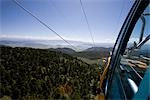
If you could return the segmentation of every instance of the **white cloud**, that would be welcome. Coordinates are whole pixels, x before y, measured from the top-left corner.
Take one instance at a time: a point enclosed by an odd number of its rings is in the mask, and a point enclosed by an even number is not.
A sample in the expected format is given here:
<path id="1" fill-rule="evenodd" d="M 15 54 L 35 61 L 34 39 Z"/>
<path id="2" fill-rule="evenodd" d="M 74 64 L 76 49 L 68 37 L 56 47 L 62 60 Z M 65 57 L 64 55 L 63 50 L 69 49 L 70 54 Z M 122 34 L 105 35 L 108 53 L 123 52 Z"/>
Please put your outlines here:
<path id="1" fill-rule="evenodd" d="M 6 35 L 2 34 L 4 35 L 0 35 L 0 38 L 12 38 L 21 39 L 25 39 L 38 40 L 59 40 L 59 37 L 55 36 L 56 37 L 44 36 L 36 36 L 22 35 Z"/>
<path id="2" fill-rule="evenodd" d="M 57 36 L 52 36 L 54 37 L 50 36 L 37 36 L 23 35 L 12 35 L 8 34 L 10 35 L 6 34 L 0 34 L 0 38 L 3 39 L 3 38 L 12 39 L 25 39 L 29 40 L 27 39 L 32 40 L 63 40 L 61 38 Z M 87 42 L 92 44 L 93 43 L 91 39 L 91 38 L 77 37 L 78 36 L 70 37 L 71 36 L 64 37 L 64 36 L 62 37 L 66 40 L 78 41 L 83 42 Z M 96 40 L 95 38 L 94 42 L 97 43 L 115 43 L 115 39 L 105 38 L 107 39 L 98 39 Z"/>

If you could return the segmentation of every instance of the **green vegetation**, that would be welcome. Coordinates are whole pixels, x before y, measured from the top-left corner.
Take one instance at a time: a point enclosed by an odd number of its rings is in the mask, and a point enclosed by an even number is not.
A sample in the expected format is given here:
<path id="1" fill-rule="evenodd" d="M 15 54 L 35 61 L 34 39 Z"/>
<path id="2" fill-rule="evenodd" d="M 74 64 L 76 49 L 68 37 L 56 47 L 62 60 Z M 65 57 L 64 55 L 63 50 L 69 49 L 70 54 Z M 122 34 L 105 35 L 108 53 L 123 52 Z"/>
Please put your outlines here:
<path id="1" fill-rule="evenodd" d="M 98 76 L 97 66 L 95 65 L 90 65 L 84 62 L 83 61 L 69 55 L 59 52 L 54 51 L 37 49 L 27 48 L 21 48 L 15 47 L 17 48 L 5 47 L 0 47 L 1 51 L 0 58 L 0 74 L 1 79 L 0 84 L 0 99 L 4 96 L 9 96 L 13 99 L 72 99 L 76 100 L 81 99 L 89 99 L 94 87 L 96 87 Z"/>
<path id="2" fill-rule="evenodd" d="M 90 59 L 82 57 L 76 57 L 79 59 L 87 63 L 88 64 L 97 64 L 97 66 L 102 59 Z"/>
<path id="3" fill-rule="evenodd" d="M 103 51 L 105 52 L 101 51 L 82 51 L 84 52 L 79 52 L 74 56 L 79 57 L 86 58 L 90 60 L 95 60 L 104 58 L 109 56 L 109 51 Z"/>

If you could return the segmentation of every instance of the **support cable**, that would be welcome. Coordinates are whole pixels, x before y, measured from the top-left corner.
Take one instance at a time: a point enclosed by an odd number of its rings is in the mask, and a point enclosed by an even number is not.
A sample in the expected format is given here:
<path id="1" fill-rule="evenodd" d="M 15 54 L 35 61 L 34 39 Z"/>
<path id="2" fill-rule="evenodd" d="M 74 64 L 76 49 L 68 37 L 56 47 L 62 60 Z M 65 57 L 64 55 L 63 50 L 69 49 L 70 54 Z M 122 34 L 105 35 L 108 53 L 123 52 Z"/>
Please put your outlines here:
<path id="1" fill-rule="evenodd" d="M 86 24 L 87 22 L 88 29 L 90 33 L 92 39 L 93 45 L 94 48 L 95 46 L 95 44 L 92 32 L 90 25 L 88 21 L 88 19 L 85 11 L 83 5 L 82 1 L 80 0 L 80 4 L 85 18 Z"/>
<path id="2" fill-rule="evenodd" d="M 19 3 L 17 0 L 11 0 L 26 12 L 34 18 L 41 24 L 47 28 L 59 37 L 68 44 L 76 50 L 79 50 L 69 42 L 66 40 L 54 30 L 49 26 L 41 20 L 36 16 L 33 14 Z"/>

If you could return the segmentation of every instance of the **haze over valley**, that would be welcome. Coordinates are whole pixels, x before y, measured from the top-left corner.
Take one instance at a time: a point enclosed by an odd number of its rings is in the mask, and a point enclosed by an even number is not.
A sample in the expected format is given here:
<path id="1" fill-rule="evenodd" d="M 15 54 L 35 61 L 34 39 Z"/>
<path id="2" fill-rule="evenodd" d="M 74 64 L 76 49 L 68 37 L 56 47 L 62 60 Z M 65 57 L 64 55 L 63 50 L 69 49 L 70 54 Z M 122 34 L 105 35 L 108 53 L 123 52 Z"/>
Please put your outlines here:
<path id="1" fill-rule="evenodd" d="M 25 47 L 38 48 L 42 49 L 55 48 L 70 48 L 75 50 L 76 51 L 82 51 L 87 49 L 93 47 L 92 43 L 84 42 L 76 41 L 68 40 L 70 44 L 72 44 L 75 48 L 76 46 L 76 50 L 69 45 L 65 42 L 62 40 L 41 40 L 31 39 L 11 38 L 0 38 L 0 45 L 5 45 L 15 47 Z M 106 48 L 113 47 L 114 44 L 112 43 L 95 43 L 95 45 L 93 46 L 98 47 L 104 47 Z"/>

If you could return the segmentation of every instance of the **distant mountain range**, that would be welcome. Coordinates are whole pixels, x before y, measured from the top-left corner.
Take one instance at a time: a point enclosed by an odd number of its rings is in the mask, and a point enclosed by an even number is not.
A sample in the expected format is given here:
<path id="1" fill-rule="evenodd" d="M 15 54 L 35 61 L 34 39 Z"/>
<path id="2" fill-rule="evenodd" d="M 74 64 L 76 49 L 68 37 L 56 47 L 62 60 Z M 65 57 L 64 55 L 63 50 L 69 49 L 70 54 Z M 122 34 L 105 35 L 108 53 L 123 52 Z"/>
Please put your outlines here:
<path id="1" fill-rule="evenodd" d="M 54 48 L 56 49 L 53 48 L 48 49 L 51 51 L 55 51 L 60 52 L 67 54 L 72 55 L 78 52 L 76 52 L 76 51 L 70 48 Z"/>
<path id="2" fill-rule="evenodd" d="M 11 38 L 0 38 L 0 45 L 4 45 L 14 47 L 25 47 L 38 48 L 42 49 L 55 48 L 68 48 L 75 49 L 73 48 L 65 42 L 62 40 L 35 40 L 27 39 Z M 68 42 L 72 44 L 74 46 L 80 50 L 75 50 L 78 51 L 82 51 L 84 50 L 92 47 L 92 44 L 87 42 L 74 41 L 68 40 Z M 95 46 L 98 47 L 113 47 L 113 43 L 96 43 Z"/>
<path id="3" fill-rule="evenodd" d="M 108 48 L 102 47 L 92 47 L 90 48 L 89 48 L 85 50 L 77 52 L 75 50 L 68 48 L 55 48 L 57 49 L 52 48 L 48 49 L 51 51 L 55 51 L 60 52 L 71 55 L 77 57 L 79 57 L 91 59 L 99 59 L 103 57 L 108 57 L 109 56 L 109 52 L 112 51 L 113 48 L 112 47 Z"/>
<path id="4" fill-rule="evenodd" d="M 91 59 L 99 59 L 99 58 L 108 56 L 110 51 L 112 51 L 113 44 L 109 43 L 96 43 L 95 46 L 97 47 L 92 47 L 92 44 L 86 42 L 74 41 L 69 41 L 69 43 L 70 43 L 74 46 L 80 50 L 75 50 L 63 41 L 61 40 L 39 40 L 23 39 L 5 38 L 1 38 L 0 41 L 0 45 L 8 46 L 13 47 L 27 47 L 34 48 L 45 49 L 49 49 L 51 51 L 55 51 L 60 52 L 71 55 L 77 57 L 81 57 Z"/>

